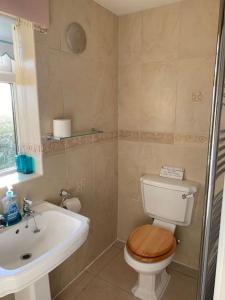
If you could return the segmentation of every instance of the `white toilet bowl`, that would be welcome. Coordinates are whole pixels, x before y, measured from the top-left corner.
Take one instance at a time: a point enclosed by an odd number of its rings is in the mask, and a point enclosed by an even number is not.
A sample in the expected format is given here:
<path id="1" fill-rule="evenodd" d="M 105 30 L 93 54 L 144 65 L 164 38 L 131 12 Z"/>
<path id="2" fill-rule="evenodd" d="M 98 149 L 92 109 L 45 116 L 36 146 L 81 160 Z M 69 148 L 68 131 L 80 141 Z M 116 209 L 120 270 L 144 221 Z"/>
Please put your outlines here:
<path id="1" fill-rule="evenodd" d="M 137 228 L 130 234 L 124 250 L 124 255 L 126 263 L 130 266 L 138 273 L 138 281 L 132 291 L 135 296 L 143 300 L 160 300 L 164 292 L 166 289 L 170 279 L 170 275 L 167 273 L 166 269 L 171 262 L 175 254 L 176 246 L 176 241 L 174 237 L 175 226 L 171 226 L 168 224 L 155 220 L 152 225 L 148 224 Z"/>
<path id="2" fill-rule="evenodd" d="M 166 272 L 166 268 L 171 264 L 174 254 L 161 261 L 154 263 L 149 263 L 141 262 L 133 258 L 129 253 L 126 246 L 125 247 L 124 252 L 124 256 L 125 260 L 129 266 L 133 268 L 138 274 L 138 280 L 137 284 L 133 287 L 132 291 L 135 296 L 140 299 L 147 300 L 158 300 L 162 297 L 164 292 L 166 289 L 170 279 L 170 275 Z"/>

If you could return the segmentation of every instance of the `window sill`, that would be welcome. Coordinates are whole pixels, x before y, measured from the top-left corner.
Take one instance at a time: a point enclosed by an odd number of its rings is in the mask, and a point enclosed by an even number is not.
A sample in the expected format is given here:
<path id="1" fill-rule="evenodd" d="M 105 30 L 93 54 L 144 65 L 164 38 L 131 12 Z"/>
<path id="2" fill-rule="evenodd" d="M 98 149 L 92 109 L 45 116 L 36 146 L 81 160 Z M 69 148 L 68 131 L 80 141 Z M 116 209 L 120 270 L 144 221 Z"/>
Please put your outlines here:
<path id="1" fill-rule="evenodd" d="M 4 188 L 10 185 L 15 185 L 19 183 L 20 183 L 34 179 L 35 179 L 41 176 L 40 174 L 24 174 L 16 172 L 13 172 L 13 173 L 5 175 L 0 176 L 0 188 Z"/>

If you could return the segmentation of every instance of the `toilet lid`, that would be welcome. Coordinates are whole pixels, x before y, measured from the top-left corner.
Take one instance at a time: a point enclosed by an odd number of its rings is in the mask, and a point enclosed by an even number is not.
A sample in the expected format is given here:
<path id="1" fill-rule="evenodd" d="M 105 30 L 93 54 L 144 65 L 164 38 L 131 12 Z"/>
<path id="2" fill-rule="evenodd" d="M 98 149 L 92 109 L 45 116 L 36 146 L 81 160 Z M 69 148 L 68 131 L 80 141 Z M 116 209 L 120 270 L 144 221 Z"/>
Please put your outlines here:
<path id="1" fill-rule="evenodd" d="M 162 256 L 171 251 L 174 246 L 174 238 L 173 234 L 169 231 L 165 229 L 157 227 L 153 225 L 145 225 L 135 229 L 130 235 L 127 242 L 127 246 L 132 252 L 138 256 L 145 258 L 153 258 L 157 257 Z"/>

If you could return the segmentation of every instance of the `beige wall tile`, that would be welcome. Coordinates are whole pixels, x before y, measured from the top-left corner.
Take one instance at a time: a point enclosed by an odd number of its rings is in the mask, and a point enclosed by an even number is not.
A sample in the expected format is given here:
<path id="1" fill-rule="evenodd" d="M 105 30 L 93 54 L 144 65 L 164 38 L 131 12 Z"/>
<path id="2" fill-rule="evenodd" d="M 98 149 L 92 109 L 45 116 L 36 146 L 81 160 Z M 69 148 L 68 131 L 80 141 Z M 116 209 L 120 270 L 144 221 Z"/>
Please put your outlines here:
<path id="1" fill-rule="evenodd" d="M 119 194 L 118 215 L 118 238 L 123 241 L 126 241 L 130 233 L 137 227 L 146 224 L 150 223 L 150 218 L 147 217 L 144 213 L 142 203 L 129 198 L 127 199 L 123 197 L 121 199 Z"/>
<path id="2" fill-rule="evenodd" d="M 119 93 L 118 97 L 119 113 L 119 118 L 118 123 L 119 129 L 136 131 L 140 130 L 140 113 L 142 92 L 141 87 L 141 70 L 142 72 L 141 64 L 130 64 L 128 65 L 120 66 L 119 71 Z"/>
<path id="3" fill-rule="evenodd" d="M 61 76 L 61 72 L 58 71 L 62 69 L 61 68 L 60 52 L 57 50 L 50 49 L 45 45 L 38 43 L 37 34 L 36 35 L 36 49 L 37 69 L 37 73 L 42 75 L 38 77 L 38 90 L 39 100 L 40 120 L 41 132 L 44 136 L 48 133 L 52 133 L 52 119 L 57 118 L 63 117 L 64 110 L 63 99 L 63 93 Z"/>
<path id="4" fill-rule="evenodd" d="M 186 0 L 181 2 L 180 25 L 179 50 L 179 58 L 192 58 L 197 57 L 201 58 L 214 56 L 216 47 L 216 40 L 217 36 L 218 16 L 219 0 Z"/>
<path id="5" fill-rule="evenodd" d="M 60 0 L 50 0 L 50 15 L 51 25 L 48 31 L 47 37 L 47 41 L 49 48 L 56 49 L 60 49 L 61 44 L 60 37 L 61 17 L 61 9 L 62 9 Z"/>
<path id="6" fill-rule="evenodd" d="M 142 59 L 144 62 L 169 59 L 174 59 L 178 57 L 178 43 L 180 19 L 179 17 L 180 13 L 180 3 L 173 5 L 163 6 L 159 8 L 151 9 L 143 12 L 142 17 Z"/>
<path id="7" fill-rule="evenodd" d="M 176 132 L 181 133 L 191 133 L 192 135 L 196 134 L 200 135 L 205 134 L 207 135 L 209 130 L 209 124 L 211 108 L 212 97 L 213 83 L 213 79 L 214 59 L 206 59 L 192 59 L 180 60 L 178 64 L 178 78 L 177 97 L 176 120 Z"/>
<path id="8" fill-rule="evenodd" d="M 93 153 L 94 155 L 93 168 L 94 166 L 94 195 L 95 199 L 94 203 L 93 211 L 95 214 L 95 218 L 97 222 L 103 224 L 105 220 L 110 220 L 111 225 L 109 225 L 108 230 L 109 230 L 109 234 L 113 234 L 116 227 L 113 216 L 115 211 L 117 207 L 116 200 L 117 202 L 117 195 L 114 191 L 115 188 L 114 183 L 114 179 L 113 179 L 115 171 L 113 152 L 114 151 L 112 143 L 105 143 L 104 145 L 100 144 L 98 145 L 94 145 Z M 103 216 L 100 219 L 99 216 Z"/>
<path id="9" fill-rule="evenodd" d="M 76 131 L 83 130 L 94 127 L 95 114 L 97 101 L 97 92 L 100 87 L 102 77 L 104 73 L 104 68 L 100 63 L 85 59 L 81 59 L 71 54 L 62 53 L 62 59 L 64 63 L 61 72 L 68 75 L 62 79 L 63 83 L 64 109 L 66 117 L 72 118 L 73 122 L 73 130 Z"/>
<path id="10" fill-rule="evenodd" d="M 61 54 L 62 66 L 62 73 L 67 74 L 68 75 L 62 78 L 63 84 L 64 111 L 66 117 L 72 118 L 73 122 L 73 130 L 76 131 L 87 129 L 95 127 L 105 131 L 113 131 L 115 128 L 115 123 L 114 121 L 116 117 L 115 110 L 115 103 L 117 99 L 116 81 L 117 79 L 116 69 L 107 64 L 87 59 L 79 59 L 70 54 L 63 53 Z"/>
<path id="11" fill-rule="evenodd" d="M 165 62 L 156 62 L 146 63 L 142 65 L 142 84 L 141 107 L 141 130 L 146 131 L 169 132 L 173 132 L 175 125 L 176 92 L 177 78 L 177 67 L 176 63 L 163 61 Z"/>
<path id="12" fill-rule="evenodd" d="M 152 173 L 159 174 L 160 168 L 164 165 L 171 165 L 177 167 L 185 167 L 185 178 L 194 180 L 198 182 L 204 182 L 205 177 L 205 166 L 206 162 L 207 154 L 206 148 L 199 146 L 187 145 L 171 145 L 151 144 L 142 144 L 142 151 L 140 161 L 141 174 Z"/>
<path id="13" fill-rule="evenodd" d="M 117 99 L 117 70 L 109 64 L 102 64 L 101 68 L 103 69 L 102 75 L 99 80 L 99 85 L 96 89 L 96 105 L 94 111 L 94 119 L 93 126 L 107 132 L 113 131 L 117 129 L 117 124 L 115 124 L 115 120 L 117 120 L 117 103 L 116 105 Z"/>
<path id="14" fill-rule="evenodd" d="M 117 51 L 115 51 L 115 45 L 118 41 L 118 18 L 114 14 L 109 11 L 98 5 L 93 1 L 91 1 L 91 32 L 93 43 L 93 48 L 96 49 L 96 54 L 93 58 L 104 62 L 112 65 L 116 62 L 117 64 Z"/>
<path id="15" fill-rule="evenodd" d="M 141 47 L 142 43 L 141 38 L 141 28 L 142 21 L 141 16 L 138 12 L 137 14 L 133 14 L 125 16 L 119 18 L 119 64 L 121 65 L 141 62 Z"/>

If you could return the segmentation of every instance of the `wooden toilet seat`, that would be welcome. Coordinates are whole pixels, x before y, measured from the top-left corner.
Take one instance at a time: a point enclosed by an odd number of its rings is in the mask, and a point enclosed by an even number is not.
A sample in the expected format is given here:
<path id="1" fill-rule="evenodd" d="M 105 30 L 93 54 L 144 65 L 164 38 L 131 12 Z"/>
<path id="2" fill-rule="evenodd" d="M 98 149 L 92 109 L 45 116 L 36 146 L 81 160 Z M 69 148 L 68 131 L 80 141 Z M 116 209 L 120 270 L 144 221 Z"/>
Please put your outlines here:
<path id="1" fill-rule="evenodd" d="M 131 233 L 128 239 L 127 244 L 127 249 L 130 255 L 136 259 L 136 260 L 148 263 L 152 263 L 161 261 L 172 255 L 176 249 L 176 242 L 175 238 L 171 232 L 165 229 L 157 227 L 153 225 L 148 224 L 137 228 Z"/>

